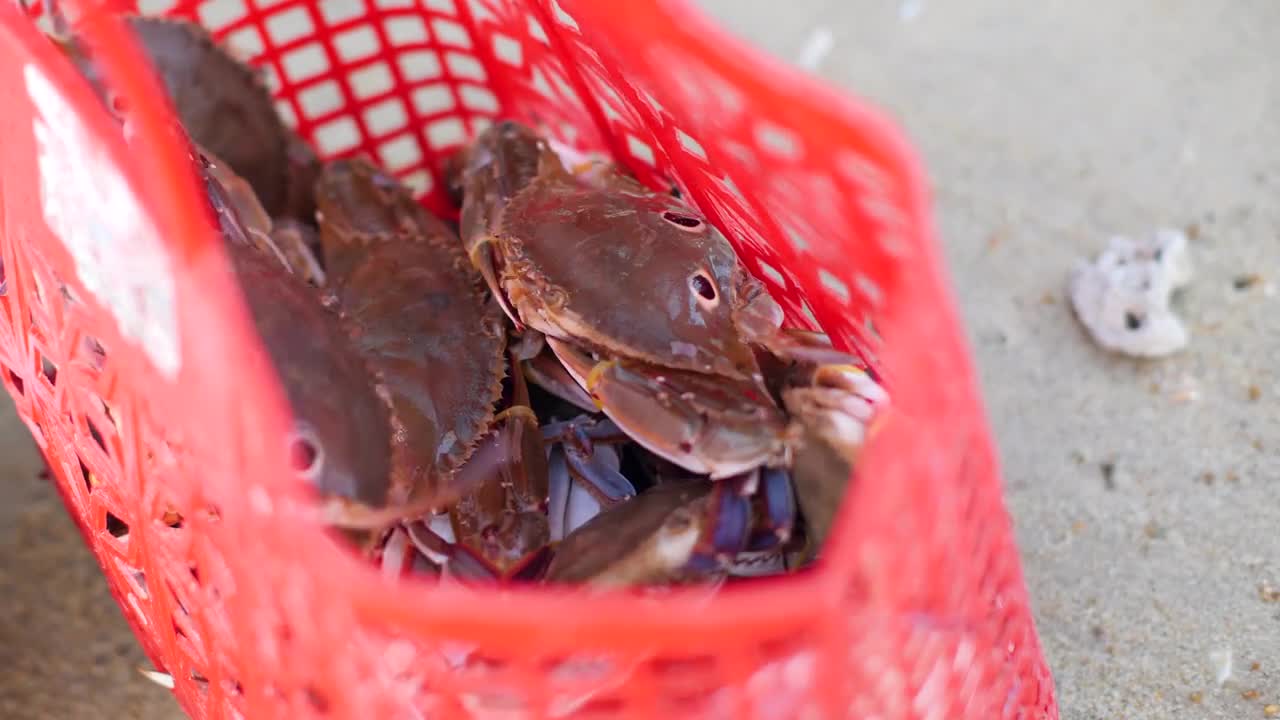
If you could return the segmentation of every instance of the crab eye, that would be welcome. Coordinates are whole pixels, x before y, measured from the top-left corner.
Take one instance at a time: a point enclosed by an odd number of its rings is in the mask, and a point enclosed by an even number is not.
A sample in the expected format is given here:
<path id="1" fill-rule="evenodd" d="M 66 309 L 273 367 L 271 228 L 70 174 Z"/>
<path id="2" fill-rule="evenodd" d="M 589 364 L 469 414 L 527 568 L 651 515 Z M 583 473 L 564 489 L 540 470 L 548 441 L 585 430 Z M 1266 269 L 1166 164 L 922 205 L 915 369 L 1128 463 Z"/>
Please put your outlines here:
<path id="1" fill-rule="evenodd" d="M 291 468 L 305 479 L 311 480 L 318 476 L 324 465 L 324 454 L 320 443 L 313 430 L 307 426 L 299 426 L 290 436 L 288 442 L 288 458 Z"/>
<path id="2" fill-rule="evenodd" d="M 718 294 L 715 284 L 709 276 L 704 272 L 698 272 L 690 278 L 690 286 L 693 292 L 698 296 L 701 303 L 714 307 L 718 302 Z"/>
<path id="3" fill-rule="evenodd" d="M 692 216 L 674 212 L 668 211 L 662 214 L 664 220 L 683 229 L 692 230 L 701 227 L 702 221 L 698 218 Z"/>

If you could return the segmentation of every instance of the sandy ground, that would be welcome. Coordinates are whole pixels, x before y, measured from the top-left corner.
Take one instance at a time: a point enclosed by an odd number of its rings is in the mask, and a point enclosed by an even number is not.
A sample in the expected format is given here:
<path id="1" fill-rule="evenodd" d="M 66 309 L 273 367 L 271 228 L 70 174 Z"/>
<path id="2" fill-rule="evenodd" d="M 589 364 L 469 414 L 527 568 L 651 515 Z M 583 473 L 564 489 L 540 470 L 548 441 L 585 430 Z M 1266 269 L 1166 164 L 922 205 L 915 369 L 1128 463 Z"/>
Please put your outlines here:
<path id="1" fill-rule="evenodd" d="M 1272 360 L 1280 351 L 1274 282 L 1280 282 L 1280 81 L 1274 66 L 1280 8 L 1273 0 L 1002 1 L 790 0 L 782 13 L 774 0 L 704 0 L 728 26 L 787 59 L 797 58 L 815 29 L 829 29 L 835 45 L 818 72 L 885 107 L 903 123 L 923 151 L 933 179 L 941 230 L 1003 455 L 1006 481 L 1043 640 L 1057 679 L 1064 718 L 1262 718 L 1267 703 L 1280 703 L 1280 603 L 1265 601 L 1259 585 L 1280 586 L 1280 420 L 1268 409 L 1280 395 L 1280 380 Z M 0 716 L 30 718 L 175 718 L 177 711 L 164 692 L 137 677 L 141 656 L 52 489 L 36 478 L 39 464 L 21 425 L 0 412 L 0 665 Z M 1112 233 L 1142 233 L 1164 225 L 1196 229 L 1192 250 L 1199 274 L 1179 306 L 1195 332 L 1191 350 L 1161 363 L 1111 358 L 1091 345 L 1064 303 L 1065 278 L 1076 257 L 1098 251 Z M 1232 658 L 1229 677 L 1219 686 L 1213 654 Z M 1233 281 L 1252 272 L 1263 280 L 1242 290 Z"/>

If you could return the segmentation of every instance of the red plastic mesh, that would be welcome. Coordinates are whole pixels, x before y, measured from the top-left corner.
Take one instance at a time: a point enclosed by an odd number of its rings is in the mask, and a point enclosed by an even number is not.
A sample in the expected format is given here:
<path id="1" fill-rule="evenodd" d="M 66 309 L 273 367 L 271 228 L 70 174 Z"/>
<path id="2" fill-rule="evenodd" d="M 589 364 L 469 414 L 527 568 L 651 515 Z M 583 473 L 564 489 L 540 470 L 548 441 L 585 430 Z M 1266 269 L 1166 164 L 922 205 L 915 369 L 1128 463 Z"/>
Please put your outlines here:
<path id="1" fill-rule="evenodd" d="M 159 135 L 164 109 L 121 25 L 109 15 L 87 14 L 84 29 L 137 119 L 137 135 L 126 141 L 69 66 L 10 2 L 0 6 L 0 90 L 8 100 L 1 136 L 3 219 L 0 247 L 0 375 L 44 453 L 125 614 L 157 667 L 173 674 L 182 706 L 196 718 L 463 717 L 1057 718 L 1053 687 L 1036 638 L 972 367 L 933 240 L 922 174 L 899 133 L 873 112 L 731 39 L 677 0 L 399 0 L 152 2 L 142 9 L 198 19 L 264 69 L 283 113 L 326 157 L 367 152 L 418 190 L 432 209 L 447 211 L 437 174 L 441 159 L 497 115 L 521 118 L 580 148 L 607 151 L 655 188 L 676 185 L 732 239 L 746 264 L 782 301 L 792 324 L 823 327 L 841 345 L 858 349 L 889 384 L 896 408 L 865 451 L 826 557 L 814 572 L 731 587 L 711 598 L 699 590 L 589 596 L 560 589 L 391 588 L 377 573 L 333 544 L 299 510 L 303 499 L 268 439 L 283 426 L 282 403 L 179 153 Z"/>

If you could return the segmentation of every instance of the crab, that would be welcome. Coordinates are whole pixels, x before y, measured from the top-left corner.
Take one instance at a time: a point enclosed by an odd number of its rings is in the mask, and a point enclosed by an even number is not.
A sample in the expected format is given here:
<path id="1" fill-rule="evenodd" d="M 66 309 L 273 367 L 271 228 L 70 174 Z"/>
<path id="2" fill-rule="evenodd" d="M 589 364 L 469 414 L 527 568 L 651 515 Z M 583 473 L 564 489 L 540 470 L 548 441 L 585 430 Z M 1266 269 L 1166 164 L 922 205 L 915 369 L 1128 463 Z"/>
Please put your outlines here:
<path id="1" fill-rule="evenodd" d="M 459 473 L 493 426 L 507 365 L 505 324 L 501 310 L 485 292 L 480 277 L 469 264 L 455 233 L 416 202 L 409 189 L 362 159 L 332 161 L 325 166 L 316 185 L 317 217 L 328 282 L 324 290 L 326 304 L 336 308 L 352 329 L 352 342 L 375 374 L 377 387 L 392 408 L 392 502 L 385 510 L 365 518 L 372 524 L 414 517 L 457 500 L 475 488 L 467 485 L 483 473 Z"/>
<path id="2" fill-rule="evenodd" d="M 460 230 L 468 254 L 519 331 L 541 334 L 563 371 L 536 357 L 527 366 L 550 392 L 574 384 L 627 433 L 652 451 L 715 479 L 731 476 L 761 465 L 787 462 L 787 419 L 762 387 L 759 365 L 738 317 L 768 317 L 737 297 L 747 278 L 727 240 L 711 225 L 670 196 L 654 193 L 618 173 L 595 173 L 589 183 L 571 174 L 542 139 L 515 122 L 501 122 L 486 130 L 468 150 L 456 183 L 463 190 Z M 561 392 L 569 401 L 585 406 L 583 393 Z"/>
<path id="3" fill-rule="evenodd" d="M 249 246 L 228 243 L 228 250 L 253 322 L 279 378 L 295 420 L 286 441 L 290 467 L 323 498 L 336 498 L 341 507 L 366 509 L 361 513 L 333 514 L 330 520 L 338 528 L 361 527 L 360 517 L 390 505 L 390 418 L 386 404 L 376 392 L 364 359 L 357 355 L 337 314 L 320 303 L 315 289 L 281 267 L 275 259 Z"/>
<path id="4" fill-rule="evenodd" d="M 125 19 L 141 48 L 151 61 L 187 134 L 197 143 L 223 159 L 250 184 L 270 216 L 309 220 L 314 212 L 312 189 L 320 168 L 320 160 L 306 142 L 284 124 L 258 72 L 219 46 L 206 29 L 192 22 L 148 16 L 130 16 Z M 63 27 L 53 39 L 86 78 L 110 111 L 122 116 L 127 111 L 115 97 L 82 42 Z"/>
<path id="5" fill-rule="evenodd" d="M 693 473 L 717 480 L 742 476 L 758 468 L 784 475 L 807 444 L 822 443 L 847 460 L 861 448 L 862 431 L 883 391 L 862 371 L 857 357 L 834 348 L 824 334 L 783 329 L 783 310 L 739 262 L 728 240 L 700 215 L 669 195 L 652 191 L 607 164 L 592 164 L 587 172 L 570 172 L 547 142 L 522 125 L 508 121 L 492 125 L 452 165 L 457 175 L 450 180 L 462 196 L 460 231 L 470 257 L 531 349 L 541 340 L 546 350 L 526 353 L 525 372 L 536 384 L 581 408 L 599 410 L 641 446 Z M 804 479 L 843 488 L 848 472 Z M 792 526 L 771 512 L 762 518 L 783 523 L 777 530 L 784 533 Z M 871 384 L 849 380 L 856 375 Z"/>

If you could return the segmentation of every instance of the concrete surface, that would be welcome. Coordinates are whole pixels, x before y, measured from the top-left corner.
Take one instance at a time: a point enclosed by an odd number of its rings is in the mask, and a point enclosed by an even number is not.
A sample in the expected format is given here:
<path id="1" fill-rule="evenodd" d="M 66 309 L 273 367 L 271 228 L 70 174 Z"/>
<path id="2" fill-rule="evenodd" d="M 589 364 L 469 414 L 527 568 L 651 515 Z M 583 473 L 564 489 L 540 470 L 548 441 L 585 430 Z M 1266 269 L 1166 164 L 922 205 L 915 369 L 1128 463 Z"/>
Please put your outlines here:
<path id="1" fill-rule="evenodd" d="M 1280 603 L 1265 601 L 1260 585 L 1280 586 L 1280 423 L 1274 410 L 1280 383 L 1272 358 L 1280 354 L 1280 322 L 1272 283 L 1280 278 L 1280 83 L 1275 61 L 1280 34 L 1280 4 L 1267 0 L 1123 0 L 1113 2 L 977 0 L 827 0 L 749 0 L 703 0 L 728 26 L 785 58 L 799 57 L 813 29 L 827 28 L 836 44 L 818 72 L 884 106 L 903 123 L 922 150 L 934 182 L 940 226 L 984 383 L 1044 644 L 1056 674 L 1064 718 L 1083 720 L 1122 718 L 1263 718 L 1266 703 L 1280 703 Z M 0 576 L 0 718 L 171 718 L 177 713 L 163 691 L 138 678 L 133 668 L 143 661 L 52 489 L 37 479 L 38 465 L 22 427 L 5 416 L 0 422 Z M 1076 257 L 1098 251 L 1112 232 L 1140 233 L 1164 225 L 1194 228 L 1198 276 L 1180 305 L 1195 334 L 1190 352 L 1164 362 L 1135 362 L 1109 357 L 1091 345 L 1063 303 L 1067 272 Z M 1226 684 L 1217 685 L 1214 655 L 1233 658 Z M 1234 279 L 1252 273 L 1262 282 L 1236 290 Z"/>

